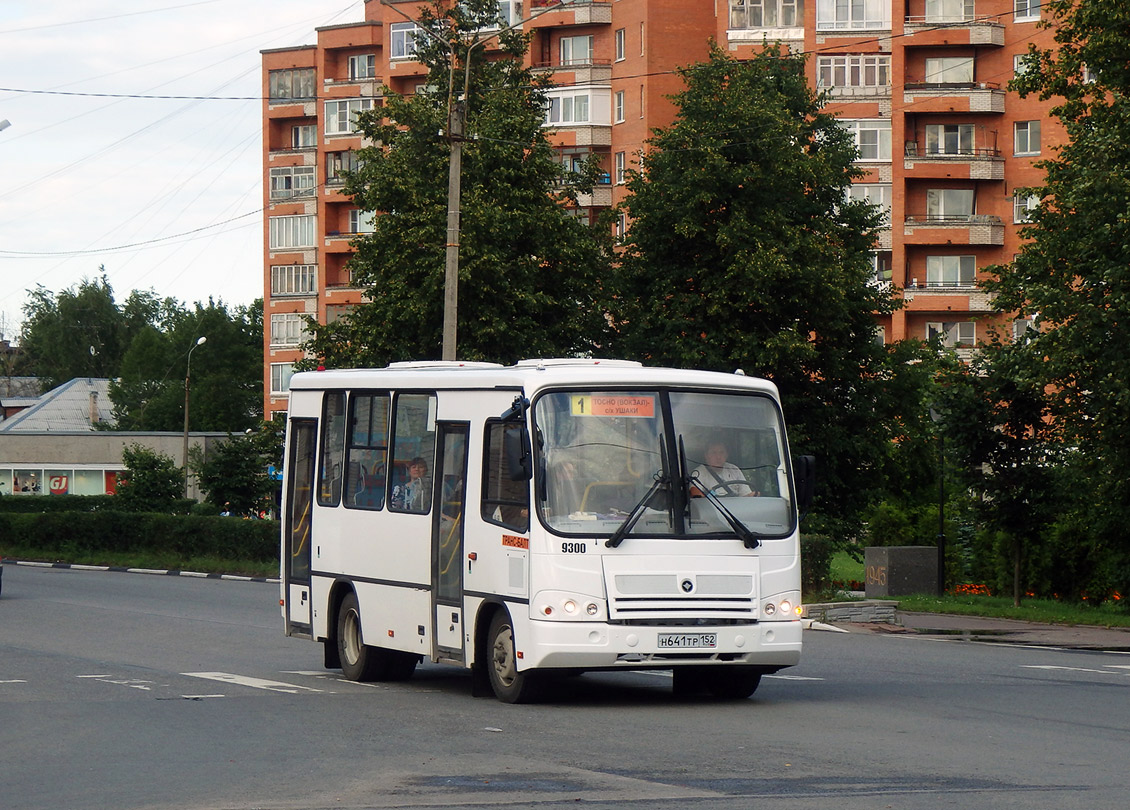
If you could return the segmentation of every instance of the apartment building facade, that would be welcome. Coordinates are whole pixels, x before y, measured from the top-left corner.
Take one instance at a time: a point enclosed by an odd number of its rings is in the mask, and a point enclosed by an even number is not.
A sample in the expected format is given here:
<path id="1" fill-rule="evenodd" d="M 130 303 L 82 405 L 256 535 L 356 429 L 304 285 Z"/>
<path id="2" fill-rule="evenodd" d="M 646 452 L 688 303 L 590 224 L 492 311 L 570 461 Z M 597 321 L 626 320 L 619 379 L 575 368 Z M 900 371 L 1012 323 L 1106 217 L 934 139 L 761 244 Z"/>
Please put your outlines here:
<path id="1" fill-rule="evenodd" d="M 651 130 L 672 123 L 675 110 L 667 97 L 683 88 L 676 69 L 705 59 L 712 39 L 739 59 L 772 40 L 806 56 L 811 85 L 827 93 L 828 108 L 856 138 L 863 176 L 851 193 L 875 201 L 888 213 L 874 257 L 877 283 L 889 282 L 906 306 L 876 324 L 884 341 L 940 335 L 949 346 L 970 346 L 984 335 L 991 302 L 974 284 L 991 265 L 1008 261 L 1019 249 L 1019 232 L 1031 201 L 1022 190 L 1041 181 L 1036 165 L 1064 135 L 1047 114 L 1047 104 L 1007 91 L 1006 84 L 1023 66 L 1030 41 L 1050 48 L 1052 32 L 1039 28 L 1040 0 L 499 0 L 501 15 L 532 34 L 528 62 L 554 80 L 545 119 L 564 165 L 596 155 L 605 171 L 601 184 L 579 202 L 584 216 L 620 202 L 626 170 L 637 164 Z M 425 81 L 424 68 L 413 58 L 419 0 L 366 0 L 364 21 L 316 29 L 316 44 L 263 52 L 265 415 L 285 409 L 291 365 L 301 357 L 304 314 L 330 322 L 361 301 L 363 291 L 352 284 L 347 266 L 352 240 L 373 224 L 343 193 L 339 171 L 353 167 L 362 141 L 352 126 L 355 113 L 381 107 L 383 87 L 409 94 Z"/>

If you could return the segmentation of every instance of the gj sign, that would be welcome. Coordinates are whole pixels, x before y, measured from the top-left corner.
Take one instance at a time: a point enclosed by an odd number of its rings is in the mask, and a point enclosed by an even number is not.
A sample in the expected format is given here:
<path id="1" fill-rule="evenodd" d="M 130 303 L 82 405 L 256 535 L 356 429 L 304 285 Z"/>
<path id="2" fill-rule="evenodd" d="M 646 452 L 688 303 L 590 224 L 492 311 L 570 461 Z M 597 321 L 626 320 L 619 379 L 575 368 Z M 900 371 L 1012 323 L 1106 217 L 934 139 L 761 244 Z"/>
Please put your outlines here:
<path id="1" fill-rule="evenodd" d="M 69 476 L 65 475 L 53 475 L 49 477 L 49 493 L 56 495 L 68 494 L 69 489 Z"/>

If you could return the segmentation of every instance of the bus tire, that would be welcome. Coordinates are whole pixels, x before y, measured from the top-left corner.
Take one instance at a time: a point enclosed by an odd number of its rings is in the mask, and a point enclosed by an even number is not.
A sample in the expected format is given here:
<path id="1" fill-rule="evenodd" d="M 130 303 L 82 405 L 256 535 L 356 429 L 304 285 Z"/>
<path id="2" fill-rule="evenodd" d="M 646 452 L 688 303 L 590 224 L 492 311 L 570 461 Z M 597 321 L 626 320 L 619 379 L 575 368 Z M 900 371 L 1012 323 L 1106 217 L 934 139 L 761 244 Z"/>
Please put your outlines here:
<path id="1" fill-rule="evenodd" d="M 750 697 L 758 688 L 762 675 L 762 671 L 756 667 L 744 666 L 722 666 L 714 669 L 708 674 L 707 687 L 710 693 L 716 698 L 731 700 L 744 699 Z"/>
<path id="2" fill-rule="evenodd" d="M 534 688 L 534 679 L 530 673 L 518 671 L 512 621 L 506 610 L 500 610 L 492 617 L 487 639 L 487 672 L 493 692 L 500 702 L 512 704 L 528 702 L 533 698 Z"/>
<path id="3" fill-rule="evenodd" d="M 345 596 L 338 611 L 336 640 L 339 660 L 344 675 L 348 680 L 362 682 L 375 680 L 379 677 L 383 658 L 378 649 L 364 644 L 361 629 L 361 621 L 357 596 L 351 592 Z"/>

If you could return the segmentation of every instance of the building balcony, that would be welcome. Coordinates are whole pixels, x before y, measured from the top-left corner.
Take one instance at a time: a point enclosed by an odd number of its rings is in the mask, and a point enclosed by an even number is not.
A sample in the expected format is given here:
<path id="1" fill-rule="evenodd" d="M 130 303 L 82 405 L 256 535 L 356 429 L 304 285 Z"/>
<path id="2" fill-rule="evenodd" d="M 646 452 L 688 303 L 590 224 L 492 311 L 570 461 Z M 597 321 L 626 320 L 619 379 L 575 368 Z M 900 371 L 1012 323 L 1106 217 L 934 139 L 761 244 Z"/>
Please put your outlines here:
<path id="1" fill-rule="evenodd" d="M 528 0 L 529 8 L 528 14 L 538 14 L 533 22 L 540 20 L 555 26 L 574 25 L 611 24 L 612 16 L 611 0 Z"/>
<path id="2" fill-rule="evenodd" d="M 973 284 L 962 284 L 947 282 L 922 282 L 912 277 L 903 291 L 903 297 L 908 309 L 919 312 L 956 312 L 987 313 L 993 311 L 994 294 L 981 289 Z"/>
<path id="3" fill-rule="evenodd" d="M 992 19 L 970 15 L 958 15 L 942 19 L 919 17 L 907 17 L 905 21 L 904 36 L 905 47 L 972 46 L 991 46 L 1002 47 L 1005 43 L 1003 24 L 997 19 Z"/>
<path id="4" fill-rule="evenodd" d="M 913 83 L 909 82 L 904 85 L 904 103 L 908 105 L 914 104 L 914 113 L 952 113 L 956 112 L 998 114 L 1005 113 L 1005 92 L 997 85 L 989 82 L 950 84 L 926 83 Z"/>
<path id="5" fill-rule="evenodd" d="M 805 30 L 803 26 L 783 27 L 731 28 L 726 31 L 727 41 L 731 44 L 747 44 L 760 45 L 763 41 L 774 42 L 804 42 Z"/>
<path id="6" fill-rule="evenodd" d="M 1004 226 L 1001 218 L 990 215 L 934 215 L 920 214 L 905 216 L 903 244 L 916 245 L 941 245 L 946 244 L 980 246 L 1004 246 Z"/>
<path id="7" fill-rule="evenodd" d="M 611 146 L 612 124 L 572 123 L 562 123 L 560 124 L 546 125 L 546 129 L 555 133 L 562 146 Z"/>
<path id="8" fill-rule="evenodd" d="M 905 176 L 909 179 L 918 178 L 944 178 L 986 180 L 1004 180 L 1004 159 L 998 149 L 977 148 L 956 152 L 925 152 L 924 144 L 914 141 L 907 141 L 905 146 L 904 161 Z"/>
<path id="9" fill-rule="evenodd" d="M 859 101 L 863 102 L 889 100 L 892 96 L 892 91 L 890 85 L 880 86 L 841 86 L 821 87 L 817 88 L 824 91 L 830 99 L 845 102 Z"/>
<path id="10" fill-rule="evenodd" d="M 548 75 L 554 82 L 562 83 L 562 74 L 571 73 L 574 77 L 566 83 L 575 85 L 610 84 L 612 73 L 612 64 L 610 60 L 603 60 L 591 59 L 567 64 L 537 64 L 533 65 L 534 72 Z"/>

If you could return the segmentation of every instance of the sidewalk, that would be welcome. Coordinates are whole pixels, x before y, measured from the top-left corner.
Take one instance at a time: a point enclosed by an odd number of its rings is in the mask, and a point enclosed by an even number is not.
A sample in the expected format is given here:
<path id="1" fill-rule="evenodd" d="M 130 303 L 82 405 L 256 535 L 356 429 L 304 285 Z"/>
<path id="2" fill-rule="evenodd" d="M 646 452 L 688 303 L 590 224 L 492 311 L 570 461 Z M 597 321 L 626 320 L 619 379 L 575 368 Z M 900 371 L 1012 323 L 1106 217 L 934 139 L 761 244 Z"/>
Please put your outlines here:
<path id="1" fill-rule="evenodd" d="M 1070 649 L 1130 652 L 1130 629 L 1074 625 L 1052 625 L 1005 619 L 897 611 L 895 624 L 838 622 L 834 626 L 852 632 L 901 633 L 984 642 L 1066 648 Z"/>

